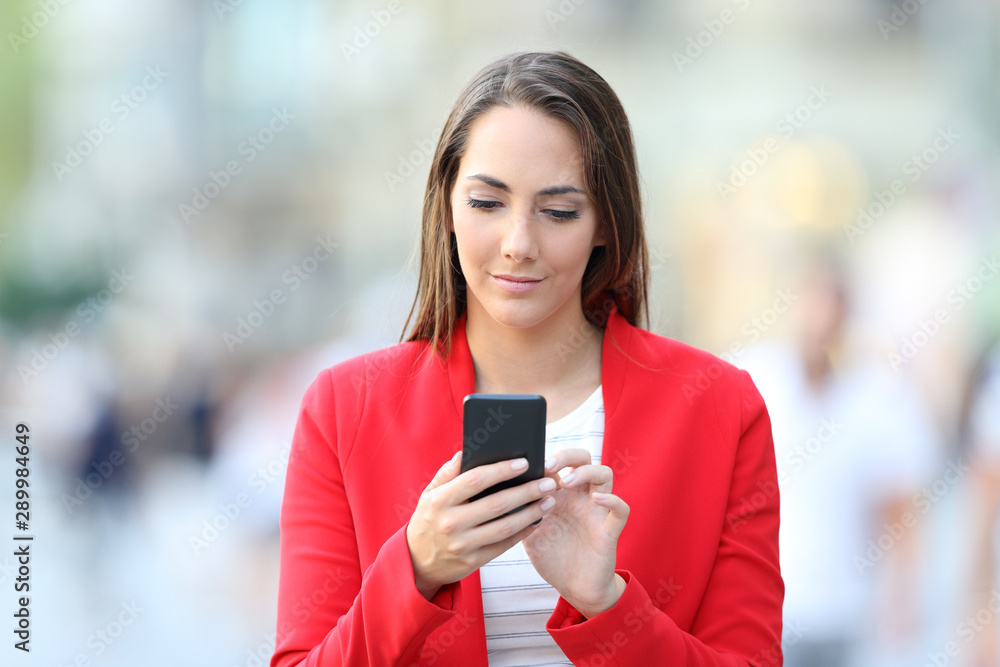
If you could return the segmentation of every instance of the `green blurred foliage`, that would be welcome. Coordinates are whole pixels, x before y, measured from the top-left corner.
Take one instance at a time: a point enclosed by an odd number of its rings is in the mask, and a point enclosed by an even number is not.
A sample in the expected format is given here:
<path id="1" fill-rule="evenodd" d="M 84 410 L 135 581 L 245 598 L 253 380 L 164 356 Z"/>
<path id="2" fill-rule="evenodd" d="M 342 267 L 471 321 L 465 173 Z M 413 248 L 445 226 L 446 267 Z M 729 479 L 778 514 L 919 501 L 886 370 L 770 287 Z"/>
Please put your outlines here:
<path id="1" fill-rule="evenodd" d="M 5 0 L 0 5 L 0 25 L 3 31 L 3 44 L 0 48 L 0 124 L 0 139 L 2 146 L 0 153 L 0 232 L 9 234 L 12 223 L 10 216 L 11 205 L 27 180 L 31 163 L 31 144 L 32 128 L 30 111 L 32 71 L 35 63 L 35 47 L 31 39 L 22 45 L 19 40 L 25 19 L 37 6 L 25 0 Z"/>

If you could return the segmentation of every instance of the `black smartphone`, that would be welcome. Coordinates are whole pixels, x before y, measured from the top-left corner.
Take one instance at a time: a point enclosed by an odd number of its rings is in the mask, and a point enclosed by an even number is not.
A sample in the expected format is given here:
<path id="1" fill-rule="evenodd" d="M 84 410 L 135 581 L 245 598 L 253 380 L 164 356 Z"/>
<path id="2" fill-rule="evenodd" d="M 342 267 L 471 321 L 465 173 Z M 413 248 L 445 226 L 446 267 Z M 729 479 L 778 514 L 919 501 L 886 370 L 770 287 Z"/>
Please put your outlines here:
<path id="1" fill-rule="evenodd" d="M 463 447 L 461 471 L 465 472 L 475 467 L 521 457 L 527 458 L 529 466 L 522 474 L 492 486 L 472 497 L 471 502 L 492 493 L 543 477 L 544 471 L 546 411 L 545 397 L 535 394 L 473 394 L 465 396 L 463 407 Z M 510 514 L 524 508 L 522 506 L 503 515 Z"/>

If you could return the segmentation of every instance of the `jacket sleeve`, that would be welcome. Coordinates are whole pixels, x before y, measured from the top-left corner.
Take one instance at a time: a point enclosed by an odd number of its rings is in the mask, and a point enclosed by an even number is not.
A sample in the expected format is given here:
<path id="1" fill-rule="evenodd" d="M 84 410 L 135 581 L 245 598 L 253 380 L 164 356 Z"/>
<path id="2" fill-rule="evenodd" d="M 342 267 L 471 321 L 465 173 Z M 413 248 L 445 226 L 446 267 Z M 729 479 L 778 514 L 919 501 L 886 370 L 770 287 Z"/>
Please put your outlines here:
<path id="1" fill-rule="evenodd" d="M 437 627 L 451 618 L 461 606 L 460 584 L 447 585 L 429 602 L 416 590 L 404 525 L 382 545 L 375 560 L 362 574 L 350 504 L 345 488 L 341 452 L 354 443 L 338 443 L 338 433 L 345 439 L 353 437 L 360 409 L 351 405 L 352 396 L 337 396 L 344 404 L 337 404 L 330 370 L 326 370 L 312 383 L 303 400 L 293 437 L 280 516 L 280 564 L 276 645 L 270 667 L 396 666 L 417 663 L 426 637 Z"/>
<path id="2" fill-rule="evenodd" d="M 783 586 L 778 559 L 779 495 L 770 421 L 762 398 L 746 372 L 739 371 L 741 399 L 740 429 L 723 526 L 714 564 L 700 605 L 689 632 L 682 629 L 654 603 L 647 589 L 627 570 L 618 570 L 626 582 L 625 592 L 613 608 L 588 620 L 561 597 L 546 626 L 549 632 L 574 665 L 646 665 L 654 655 L 660 664 L 691 666 L 781 667 L 783 659 L 781 645 Z M 663 590 L 655 594 L 662 607 Z"/>

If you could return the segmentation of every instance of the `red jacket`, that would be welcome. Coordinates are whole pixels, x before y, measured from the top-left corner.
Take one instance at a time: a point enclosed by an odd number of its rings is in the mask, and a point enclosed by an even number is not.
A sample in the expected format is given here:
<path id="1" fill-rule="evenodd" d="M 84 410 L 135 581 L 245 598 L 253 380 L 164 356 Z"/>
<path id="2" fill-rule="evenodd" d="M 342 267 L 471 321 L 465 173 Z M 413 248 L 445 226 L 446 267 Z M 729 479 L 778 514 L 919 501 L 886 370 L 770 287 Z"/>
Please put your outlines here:
<path id="1" fill-rule="evenodd" d="M 748 374 L 705 352 L 633 326 L 613 309 L 603 339 L 602 380 L 605 420 L 602 462 L 614 470 L 614 490 L 630 507 L 630 516 L 618 544 L 617 569 L 628 585 L 614 608 L 587 620 L 561 597 L 545 627 L 574 665 L 731 665 L 780 666 L 783 588 L 778 559 L 779 498 L 770 423 L 763 401 Z M 463 398 L 474 391 L 474 376 L 463 316 L 458 321 L 448 362 L 432 356 L 426 342 L 403 343 L 353 358 L 321 372 L 304 396 L 293 440 L 280 521 L 280 574 L 276 650 L 269 665 L 487 667 L 486 645 L 479 572 L 445 587 L 429 602 L 416 589 L 404 530 L 420 494 L 438 468 L 461 448 Z"/>

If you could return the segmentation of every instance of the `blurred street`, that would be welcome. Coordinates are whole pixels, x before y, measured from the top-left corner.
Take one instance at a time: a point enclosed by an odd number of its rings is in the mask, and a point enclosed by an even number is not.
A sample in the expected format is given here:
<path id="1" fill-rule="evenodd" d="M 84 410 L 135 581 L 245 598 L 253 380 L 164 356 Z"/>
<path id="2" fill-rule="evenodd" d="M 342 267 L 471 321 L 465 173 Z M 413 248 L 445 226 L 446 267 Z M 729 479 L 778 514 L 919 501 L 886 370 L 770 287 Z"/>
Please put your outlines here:
<path id="1" fill-rule="evenodd" d="M 648 329 L 712 352 L 750 372 L 771 412 L 782 502 L 781 558 L 786 585 L 785 665 L 985 667 L 1000 665 L 1000 558 L 1000 42 L 1000 0 L 808 0 L 413 2 L 122 0 L 5 0 L 0 9 L 0 440 L 0 542 L 0 612 L 6 619 L 0 665 L 253 667 L 267 665 L 274 645 L 278 567 L 278 518 L 290 441 L 302 393 L 322 368 L 398 342 L 415 293 L 422 202 L 429 163 L 449 110 L 463 85 L 486 63 L 513 50 L 566 50 L 599 72 L 619 95 L 632 124 L 639 159 L 652 273 Z M 30 427 L 31 652 L 15 650 L 16 431 L 19 422 Z"/>

